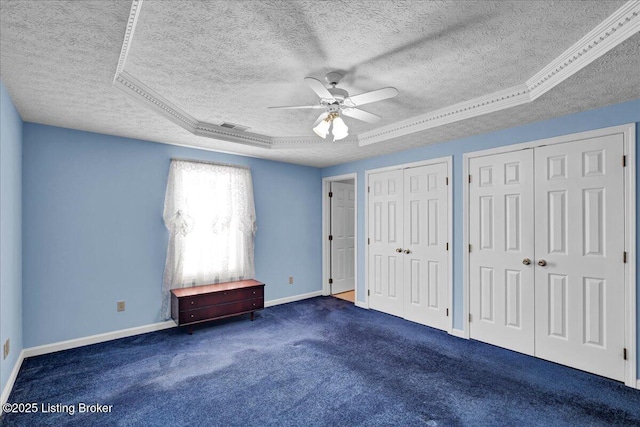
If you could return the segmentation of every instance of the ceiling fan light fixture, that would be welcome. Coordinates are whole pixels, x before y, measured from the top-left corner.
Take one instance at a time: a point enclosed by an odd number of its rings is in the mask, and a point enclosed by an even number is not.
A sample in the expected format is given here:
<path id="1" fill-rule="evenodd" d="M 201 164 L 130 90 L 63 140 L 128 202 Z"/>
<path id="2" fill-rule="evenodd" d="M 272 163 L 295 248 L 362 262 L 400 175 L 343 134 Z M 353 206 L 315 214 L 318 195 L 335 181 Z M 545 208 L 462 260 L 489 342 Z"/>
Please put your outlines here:
<path id="1" fill-rule="evenodd" d="M 313 130 L 316 134 L 322 138 L 326 138 L 327 134 L 328 134 L 331 123 L 331 121 L 326 119 L 320 122 L 317 126 L 313 128 Z"/>
<path id="2" fill-rule="evenodd" d="M 341 117 L 336 117 L 333 121 L 333 126 L 332 133 L 334 137 L 334 141 L 343 139 L 348 136 L 348 127 Z"/>

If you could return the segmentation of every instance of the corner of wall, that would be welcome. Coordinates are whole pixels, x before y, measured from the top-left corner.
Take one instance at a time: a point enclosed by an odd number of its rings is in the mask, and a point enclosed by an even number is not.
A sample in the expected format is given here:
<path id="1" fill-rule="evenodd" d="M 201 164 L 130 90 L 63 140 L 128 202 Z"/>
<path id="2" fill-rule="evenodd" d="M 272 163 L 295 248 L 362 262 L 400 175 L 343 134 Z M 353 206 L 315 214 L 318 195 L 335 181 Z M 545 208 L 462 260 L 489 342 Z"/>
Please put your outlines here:
<path id="1" fill-rule="evenodd" d="M 23 122 L 3 82 L 0 82 L 0 233 L 3 237 L 0 241 L 0 309 L 0 349 L 4 350 L 4 346 L 9 340 L 9 351 L 5 359 L 4 351 L 0 351 L 0 395 L 3 404 L 9 395 L 21 364 L 23 351 L 22 318 L 22 143 Z"/>

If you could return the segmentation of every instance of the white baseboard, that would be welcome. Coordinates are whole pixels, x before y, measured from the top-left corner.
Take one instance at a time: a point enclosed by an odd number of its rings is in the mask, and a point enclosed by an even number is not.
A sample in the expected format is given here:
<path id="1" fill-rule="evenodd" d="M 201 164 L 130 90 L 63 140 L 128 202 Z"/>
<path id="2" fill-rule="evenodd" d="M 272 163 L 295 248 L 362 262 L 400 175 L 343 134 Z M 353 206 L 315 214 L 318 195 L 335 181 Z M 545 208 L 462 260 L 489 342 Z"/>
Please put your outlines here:
<path id="1" fill-rule="evenodd" d="M 466 335 L 464 330 L 454 329 L 452 329 L 449 333 L 449 334 L 460 338 L 467 339 L 469 338 Z"/>
<path id="2" fill-rule="evenodd" d="M 640 391 L 640 379 L 637 380 L 636 389 L 639 389 Z"/>
<path id="3" fill-rule="evenodd" d="M 173 320 L 162 322 L 95 335 L 28 348 L 23 350 L 24 357 L 31 357 L 84 346 L 109 341 L 116 339 L 172 328 L 177 326 Z M 310 293 L 304 294 L 273 300 L 265 302 L 265 307 L 273 306 L 315 297 L 322 295 L 322 290 Z"/>
<path id="4" fill-rule="evenodd" d="M 273 300 L 265 301 L 264 306 L 265 308 L 278 305 L 302 300 L 319 296 L 322 296 L 322 290 L 309 293 L 292 296 Z"/>
<path id="5" fill-rule="evenodd" d="M 166 329 L 176 327 L 175 321 L 168 321 L 131 328 L 80 338 L 28 348 L 23 350 L 25 357 L 31 357 L 55 352 L 84 346 L 113 340 L 117 339 Z"/>
<path id="6" fill-rule="evenodd" d="M 365 309 L 369 309 L 369 307 L 364 303 L 359 301 L 355 301 L 355 306 L 361 308 Z"/>
<path id="7" fill-rule="evenodd" d="M 13 369 L 4 388 L 0 397 L 0 407 L 6 403 L 8 399 L 13 387 L 25 356 L 25 352 L 26 351 L 22 350 L 19 355 L 18 359 L 17 359 Z M 0 409 L 0 414 L 2 414 L 2 409 Z"/>

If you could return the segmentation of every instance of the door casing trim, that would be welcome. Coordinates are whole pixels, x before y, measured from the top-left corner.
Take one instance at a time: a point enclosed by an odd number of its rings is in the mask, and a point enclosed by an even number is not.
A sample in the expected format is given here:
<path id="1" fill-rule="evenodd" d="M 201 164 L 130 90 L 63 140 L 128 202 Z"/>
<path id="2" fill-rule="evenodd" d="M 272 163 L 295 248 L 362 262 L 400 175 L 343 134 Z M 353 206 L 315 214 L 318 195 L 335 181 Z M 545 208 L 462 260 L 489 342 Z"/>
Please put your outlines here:
<path id="1" fill-rule="evenodd" d="M 322 178 L 322 295 L 327 296 L 331 295 L 331 289 L 328 281 L 331 273 L 330 268 L 330 247 L 328 237 L 330 230 L 330 218 L 331 214 L 330 207 L 330 200 L 328 195 L 331 182 L 353 179 L 354 183 L 355 198 L 354 209 L 354 266 L 355 300 L 356 306 L 358 301 L 358 269 L 357 267 L 358 253 L 358 184 L 357 173 L 346 174 L 326 177 Z"/>

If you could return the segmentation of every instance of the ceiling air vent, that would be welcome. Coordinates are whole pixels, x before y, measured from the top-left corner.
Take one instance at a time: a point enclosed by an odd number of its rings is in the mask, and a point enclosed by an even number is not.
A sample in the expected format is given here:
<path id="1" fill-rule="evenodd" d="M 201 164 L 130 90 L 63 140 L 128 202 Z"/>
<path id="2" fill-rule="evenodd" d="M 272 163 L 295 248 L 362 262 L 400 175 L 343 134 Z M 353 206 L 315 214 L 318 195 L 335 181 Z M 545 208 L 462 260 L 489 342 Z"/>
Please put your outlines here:
<path id="1" fill-rule="evenodd" d="M 231 123 L 227 122 L 224 122 L 220 124 L 220 127 L 237 130 L 240 131 L 245 131 L 250 128 L 249 127 Z"/>

